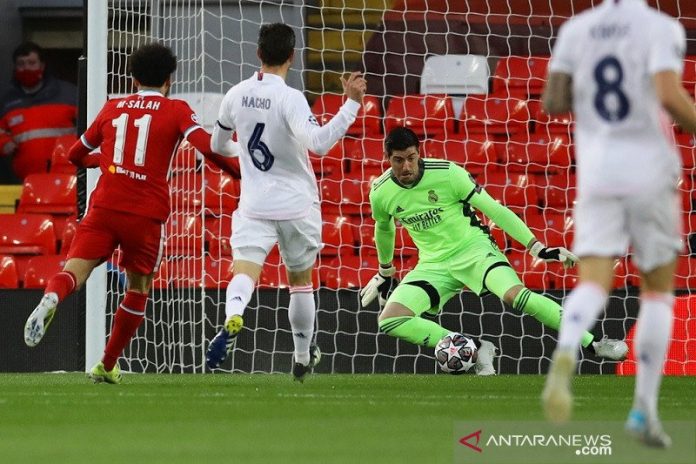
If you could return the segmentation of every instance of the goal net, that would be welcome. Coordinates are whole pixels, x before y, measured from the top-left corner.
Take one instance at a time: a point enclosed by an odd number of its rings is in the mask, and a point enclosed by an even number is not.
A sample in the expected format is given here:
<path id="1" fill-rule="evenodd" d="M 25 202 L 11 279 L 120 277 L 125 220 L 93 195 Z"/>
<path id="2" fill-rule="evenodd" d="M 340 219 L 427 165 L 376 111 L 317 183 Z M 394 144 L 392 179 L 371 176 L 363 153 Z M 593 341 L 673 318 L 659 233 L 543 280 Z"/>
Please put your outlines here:
<path id="1" fill-rule="evenodd" d="M 211 131 L 223 94 L 258 68 L 256 41 L 260 24 L 282 21 L 293 26 L 298 37 L 295 58 L 287 83 L 304 91 L 320 123 L 328 120 L 341 104 L 340 74 L 356 70 L 366 71 L 369 95 L 350 133 L 323 158 L 311 157 L 322 198 L 324 248 L 315 275 L 317 308 L 317 342 L 325 356 L 317 371 L 343 373 L 433 373 L 437 367 L 431 351 L 398 341 L 377 331 L 377 304 L 362 309 L 357 292 L 376 271 L 377 263 L 368 199 L 369 183 L 383 171 L 382 146 L 385 132 L 398 125 L 408 125 L 421 136 L 424 156 L 448 159 L 466 167 L 487 190 L 525 220 L 537 237 L 548 245 L 570 247 L 573 235 L 571 210 L 575 196 L 575 173 L 572 118 L 545 116 L 539 102 L 553 40 L 562 21 L 594 3 L 523 0 L 457 2 L 450 0 L 319 0 L 297 1 L 109 0 L 108 94 L 117 95 L 133 92 L 126 70 L 128 54 L 137 46 L 156 39 L 172 47 L 179 60 L 170 96 L 188 101 Z M 190 146 L 182 144 L 172 169 L 172 216 L 168 222 L 165 257 L 148 304 L 146 321 L 122 359 L 122 369 L 138 372 L 205 372 L 205 349 L 224 320 L 224 294 L 231 275 L 231 215 L 239 199 L 239 182 L 203 161 Z M 446 328 L 493 341 L 501 352 L 497 367 L 501 373 L 545 373 L 557 334 L 490 296 L 480 298 L 466 290 L 447 304 L 437 319 Z M 223 366 L 224 370 L 247 372 L 290 372 L 292 341 L 287 314 L 289 297 L 284 268 L 276 248 L 270 255 L 249 308 L 233 356 Z M 527 286 L 559 301 L 576 282 L 576 273 L 535 261 L 494 224 L 481 218 Z M 599 335 L 630 339 L 638 308 L 637 273 L 629 257 L 617 261 L 615 288 L 605 316 L 594 329 Z M 687 296 L 680 296 L 668 371 L 675 374 L 696 373 L 695 311 Z M 686 170 L 682 185 L 686 230 L 690 231 L 694 141 L 675 129 Z M 115 256 L 108 272 L 107 336 L 117 304 L 124 295 L 125 277 Z M 402 276 L 417 263 L 417 251 L 406 233 L 398 227 L 395 260 Z M 633 365 L 602 362 L 585 352 L 579 368 L 585 373 L 632 373 Z M 664 10 L 693 26 L 695 18 L 679 1 L 659 2 Z M 691 259 L 680 256 L 678 286 L 684 291 L 691 286 Z M 686 88 L 693 93 L 696 74 L 693 61 L 687 60 Z"/>

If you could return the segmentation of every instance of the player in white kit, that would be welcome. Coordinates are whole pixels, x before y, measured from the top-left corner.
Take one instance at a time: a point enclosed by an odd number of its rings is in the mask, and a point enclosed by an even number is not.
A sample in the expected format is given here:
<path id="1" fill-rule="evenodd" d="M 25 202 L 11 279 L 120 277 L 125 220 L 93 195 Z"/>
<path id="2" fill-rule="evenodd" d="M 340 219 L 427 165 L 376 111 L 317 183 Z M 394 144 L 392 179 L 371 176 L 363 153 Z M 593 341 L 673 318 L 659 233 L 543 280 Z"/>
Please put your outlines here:
<path id="1" fill-rule="evenodd" d="M 580 258 L 579 271 L 580 282 L 565 301 L 558 343 L 542 397 L 547 417 L 556 422 L 568 421 L 572 408 L 571 382 L 581 334 L 593 325 L 604 306 L 612 286 L 614 258 L 625 255 L 630 245 L 641 276 L 641 307 L 636 332 L 635 344 L 638 369 L 633 406 L 626 424 L 627 431 L 648 445 L 662 447 L 670 446 L 670 438 L 663 431 L 657 412 L 657 398 L 672 328 L 673 280 L 676 258 L 681 249 L 681 220 L 677 185 L 681 169 L 679 156 L 674 144 L 670 115 L 685 131 L 696 133 L 696 113 L 693 102 L 681 85 L 685 40 L 684 29 L 678 21 L 649 7 L 644 0 L 605 0 L 602 5 L 572 18 L 561 27 L 553 52 L 543 104 L 548 114 L 574 111 L 576 123 L 578 198 L 574 213 L 576 229 L 574 251 Z"/>
<path id="2" fill-rule="evenodd" d="M 309 159 L 308 149 L 322 156 L 344 135 L 356 117 L 366 90 L 366 80 L 358 73 L 352 73 L 346 80 L 341 79 L 347 99 L 336 115 L 323 127 L 319 126 L 302 92 L 286 85 L 285 79 L 294 57 L 295 35 L 291 27 L 276 23 L 262 26 L 259 33 L 257 54 L 262 64 L 261 69 L 248 79 L 232 87 L 223 99 L 211 141 L 212 147 L 223 146 L 235 131 L 242 150 L 240 157 L 241 179 L 241 197 L 238 209 L 233 213 L 233 233 L 231 239 L 234 263 L 234 277 L 227 288 L 224 326 L 210 343 L 206 358 L 209 368 L 217 368 L 232 350 L 235 338 L 243 326 L 242 317 L 268 254 L 277 242 L 287 271 L 290 288 L 289 318 L 294 342 L 294 360 L 292 372 L 295 379 L 301 381 L 319 360 L 320 350 L 312 343 L 315 317 L 312 273 L 320 247 L 322 225 L 317 184 Z"/>

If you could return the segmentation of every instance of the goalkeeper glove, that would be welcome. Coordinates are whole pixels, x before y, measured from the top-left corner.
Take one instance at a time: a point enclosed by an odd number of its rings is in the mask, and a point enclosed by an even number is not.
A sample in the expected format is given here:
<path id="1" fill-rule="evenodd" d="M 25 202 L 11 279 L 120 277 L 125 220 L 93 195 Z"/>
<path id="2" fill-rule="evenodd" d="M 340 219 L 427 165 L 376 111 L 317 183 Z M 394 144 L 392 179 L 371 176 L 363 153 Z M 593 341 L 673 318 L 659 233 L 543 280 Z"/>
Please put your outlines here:
<path id="1" fill-rule="evenodd" d="M 547 262 L 550 261 L 557 261 L 562 263 L 565 268 L 570 268 L 574 266 L 579 259 L 570 251 L 563 247 L 547 247 L 537 240 L 528 251 L 533 257 L 541 259 Z"/>
<path id="2" fill-rule="evenodd" d="M 380 264 L 379 270 L 377 274 L 373 276 L 366 286 L 360 291 L 361 301 L 361 305 L 364 307 L 368 305 L 377 297 L 381 309 L 385 305 L 388 298 L 391 293 L 398 284 L 398 280 L 393 277 L 396 272 L 396 268 L 391 264 L 385 266 Z"/>

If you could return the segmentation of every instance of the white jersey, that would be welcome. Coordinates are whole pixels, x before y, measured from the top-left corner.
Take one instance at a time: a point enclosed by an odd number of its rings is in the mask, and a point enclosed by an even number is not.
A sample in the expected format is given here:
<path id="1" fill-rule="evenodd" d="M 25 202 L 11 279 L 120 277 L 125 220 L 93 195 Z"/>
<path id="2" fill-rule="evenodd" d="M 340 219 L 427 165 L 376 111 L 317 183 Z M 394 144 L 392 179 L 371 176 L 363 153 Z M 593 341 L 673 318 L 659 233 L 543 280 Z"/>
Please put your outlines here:
<path id="1" fill-rule="evenodd" d="M 301 92 L 286 85 L 284 79 L 274 74 L 256 72 L 252 77 L 232 87 L 222 101 L 217 123 L 213 135 L 213 145 L 222 143 L 231 131 L 236 131 L 238 142 L 242 150 L 240 157 L 241 179 L 241 195 L 239 210 L 242 216 L 259 219 L 282 220 L 298 219 L 307 216 L 319 201 L 316 179 L 309 160 L 308 149 L 322 156 L 343 136 L 356 117 L 360 104 L 349 99 L 331 121 L 321 128 L 316 120 L 304 96 Z"/>
<path id="2" fill-rule="evenodd" d="M 578 192 L 624 195 L 652 188 L 663 188 L 666 183 L 676 184 L 681 168 L 681 162 L 675 147 L 671 126 L 671 120 L 658 101 L 653 83 L 653 76 L 660 71 L 673 70 L 681 77 L 685 50 L 685 35 L 683 27 L 678 21 L 647 6 L 644 0 L 605 0 L 601 6 L 585 12 L 569 20 L 561 27 L 548 70 L 572 75 L 573 107 L 576 122 L 575 137 L 577 148 Z"/>

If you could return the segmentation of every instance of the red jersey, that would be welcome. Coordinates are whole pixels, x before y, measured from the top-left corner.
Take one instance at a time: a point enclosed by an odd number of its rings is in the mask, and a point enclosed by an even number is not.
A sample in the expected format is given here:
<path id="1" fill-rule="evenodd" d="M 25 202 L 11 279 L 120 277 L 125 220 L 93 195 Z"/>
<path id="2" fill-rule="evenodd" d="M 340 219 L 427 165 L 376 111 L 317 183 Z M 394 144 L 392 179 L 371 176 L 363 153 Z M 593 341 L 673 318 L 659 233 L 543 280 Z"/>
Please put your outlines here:
<path id="1" fill-rule="evenodd" d="M 155 91 L 141 91 L 136 94 L 123 98 L 108 101 L 85 133 L 81 137 L 82 144 L 89 149 L 100 147 L 100 163 L 101 175 L 91 198 L 91 206 L 120 211 L 165 221 L 170 211 L 170 195 L 168 181 L 170 166 L 181 140 L 200 127 L 195 114 L 186 102 L 167 98 Z"/>

